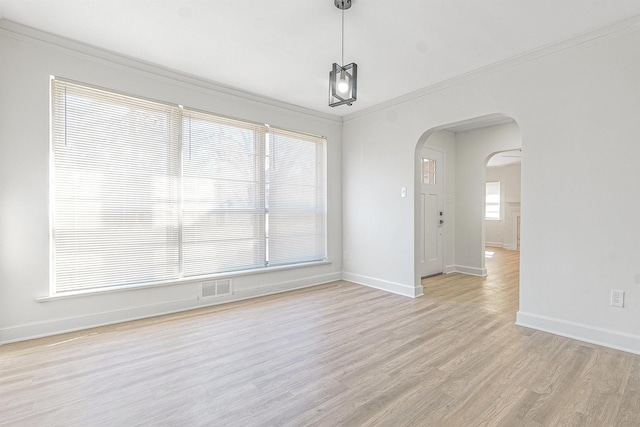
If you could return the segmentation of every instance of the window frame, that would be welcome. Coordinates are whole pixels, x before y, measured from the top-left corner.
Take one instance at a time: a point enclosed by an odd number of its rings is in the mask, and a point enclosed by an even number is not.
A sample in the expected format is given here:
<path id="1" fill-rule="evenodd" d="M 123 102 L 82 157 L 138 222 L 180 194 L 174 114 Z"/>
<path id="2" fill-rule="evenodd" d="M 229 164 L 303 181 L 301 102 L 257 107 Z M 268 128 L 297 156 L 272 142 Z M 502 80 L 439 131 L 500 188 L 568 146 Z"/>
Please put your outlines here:
<path id="1" fill-rule="evenodd" d="M 68 296 L 90 293 L 107 292 L 124 289 L 133 289 L 197 281 L 207 278 L 230 277 L 328 263 L 327 196 L 327 144 L 326 137 L 276 128 L 268 125 L 220 115 L 200 110 L 187 108 L 183 106 L 141 97 L 58 77 L 51 76 L 51 87 L 50 116 L 51 120 L 50 165 L 50 185 L 49 189 L 50 205 L 50 252 L 51 260 L 49 297 Z M 56 189 L 56 170 L 61 167 L 56 162 L 56 137 L 54 133 L 54 122 L 61 112 L 55 105 L 54 85 L 72 86 L 106 93 L 115 97 L 119 96 L 170 107 L 179 114 L 180 129 L 178 133 L 179 157 L 177 167 L 179 171 L 178 183 L 180 200 L 175 207 L 179 211 L 180 257 L 179 274 L 169 279 L 163 280 L 104 286 L 70 288 L 61 290 L 56 279 L 57 257 L 60 253 L 56 243 L 57 237 L 55 228 L 57 208 Z M 217 120 L 234 122 L 246 127 L 256 129 L 256 135 L 262 140 L 261 157 L 255 161 L 263 163 L 268 160 L 264 148 L 264 143 L 273 132 L 282 132 L 288 135 L 298 136 L 301 141 L 312 141 L 318 151 L 317 168 L 313 171 L 316 175 L 320 200 L 319 209 L 319 217 L 315 220 L 321 222 L 321 247 L 312 258 L 270 266 L 268 260 L 268 236 L 263 227 L 263 239 L 267 248 L 264 252 L 265 260 L 262 266 L 222 271 L 186 276 L 182 259 L 184 249 L 183 240 L 184 187 L 185 183 L 184 166 L 184 142 L 182 138 L 184 130 L 184 119 L 191 113 L 211 117 Z M 269 186 L 265 182 L 266 174 L 263 169 L 262 181 L 263 185 L 262 202 L 268 199 Z M 66 127 L 67 114 L 65 105 L 64 118 Z M 264 221 L 268 221 L 268 211 L 265 210 L 265 217 Z"/>

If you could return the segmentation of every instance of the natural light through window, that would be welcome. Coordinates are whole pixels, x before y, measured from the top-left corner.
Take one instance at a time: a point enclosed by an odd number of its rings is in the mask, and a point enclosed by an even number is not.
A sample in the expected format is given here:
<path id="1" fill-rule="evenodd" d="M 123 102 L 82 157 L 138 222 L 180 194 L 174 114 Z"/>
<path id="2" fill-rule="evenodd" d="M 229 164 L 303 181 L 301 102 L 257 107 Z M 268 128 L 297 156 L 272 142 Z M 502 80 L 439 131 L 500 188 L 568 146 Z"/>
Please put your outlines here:
<path id="1" fill-rule="evenodd" d="M 423 184 L 436 184 L 436 161 L 431 159 L 423 158 L 422 162 Z"/>
<path id="2" fill-rule="evenodd" d="M 501 197 L 500 192 L 500 181 L 494 182 L 486 182 L 486 196 L 485 215 L 485 219 L 490 220 L 501 220 L 501 205 L 500 201 Z"/>
<path id="3" fill-rule="evenodd" d="M 326 240 L 325 139 L 194 110 L 175 105 L 128 96 L 59 79 L 52 79 L 52 249 L 53 273 L 51 295 L 118 287 L 144 286 L 196 277 L 326 260 Z"/>

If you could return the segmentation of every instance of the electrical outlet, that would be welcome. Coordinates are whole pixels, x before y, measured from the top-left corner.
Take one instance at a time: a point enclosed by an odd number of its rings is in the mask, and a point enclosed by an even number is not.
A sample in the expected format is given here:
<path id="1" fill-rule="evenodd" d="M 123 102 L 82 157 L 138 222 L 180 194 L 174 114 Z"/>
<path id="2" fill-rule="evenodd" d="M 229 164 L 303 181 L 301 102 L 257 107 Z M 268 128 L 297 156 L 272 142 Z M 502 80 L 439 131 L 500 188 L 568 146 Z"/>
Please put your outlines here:
<path id="1" fill-rule="evenodd" d="M 624 291 L 612 289 L 611 292 L 611 296 L 610 305 L 613 306 L 623 308 L 624 306 Z"/>

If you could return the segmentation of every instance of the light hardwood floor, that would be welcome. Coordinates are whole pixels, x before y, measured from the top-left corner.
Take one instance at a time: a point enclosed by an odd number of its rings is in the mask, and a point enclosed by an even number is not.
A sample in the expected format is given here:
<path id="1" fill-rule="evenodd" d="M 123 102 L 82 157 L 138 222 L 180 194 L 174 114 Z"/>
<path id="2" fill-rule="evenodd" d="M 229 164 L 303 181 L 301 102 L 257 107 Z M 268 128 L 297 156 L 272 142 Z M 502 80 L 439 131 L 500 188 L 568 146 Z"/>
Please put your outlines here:
<path id="1" fill-rule="evenodd" d="M 340 282 L 269 297 L 0 347 L 0 426 L 338 426 L 468 426 L 481 425 L 528 426 L 640 426 L 640 356 L 514 326 L 518 302 L 518 253 L 488 248 L 496 254 L 487 260 L 488 278 L 452 274 L 424 280 L 425 296 L 415 300 L 344 282 Z"/>

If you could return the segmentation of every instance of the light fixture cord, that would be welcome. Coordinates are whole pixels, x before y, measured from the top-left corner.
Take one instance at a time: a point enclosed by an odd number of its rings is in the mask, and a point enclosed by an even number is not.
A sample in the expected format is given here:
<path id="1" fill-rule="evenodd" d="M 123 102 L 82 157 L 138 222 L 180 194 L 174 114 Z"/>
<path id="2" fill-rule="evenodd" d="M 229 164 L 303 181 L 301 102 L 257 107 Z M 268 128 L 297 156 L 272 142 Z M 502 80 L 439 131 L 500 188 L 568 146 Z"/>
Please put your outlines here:
<path id="1" fill-rule="evenodd" d="M 342 14 L 342 60 L 341 67 L 344 67 L 344 2 L 343 0 Z"/>

